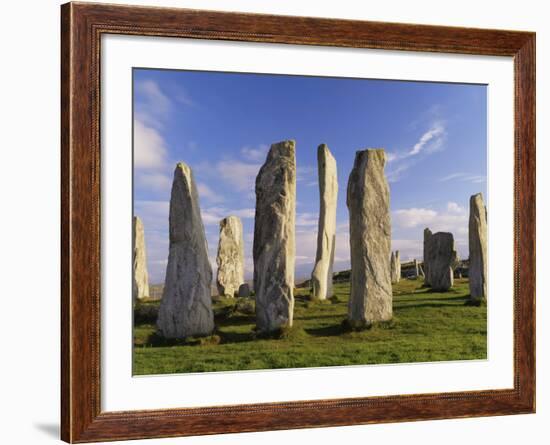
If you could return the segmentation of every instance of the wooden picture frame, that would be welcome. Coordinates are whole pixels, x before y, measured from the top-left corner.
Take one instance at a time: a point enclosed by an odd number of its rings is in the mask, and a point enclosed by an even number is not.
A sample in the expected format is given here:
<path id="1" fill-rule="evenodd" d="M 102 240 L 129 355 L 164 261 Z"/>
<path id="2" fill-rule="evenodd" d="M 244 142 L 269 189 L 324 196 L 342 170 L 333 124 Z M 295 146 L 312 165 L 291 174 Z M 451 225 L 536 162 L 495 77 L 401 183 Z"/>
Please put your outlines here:
<path id="1" fill-rule="evenodd" d="M 82 3 L 68 3 L 61 7 L 61 126 L 61 204 L 61 312 L 61 438 L 70 443 L 315 427 L 528 413 L 535 412 L 535 33 L 523 32 L 282 16 Z M 102 34 L 115 34 L 222 40 L 486 55 L 509 56 L 514 58 L 515 93 L 514 291 L 514 389 L 341 399 L 262 404 L 120 412 L 102 412 L 100 406 L 100 180 L 100 70 L 101 38 Z"/>

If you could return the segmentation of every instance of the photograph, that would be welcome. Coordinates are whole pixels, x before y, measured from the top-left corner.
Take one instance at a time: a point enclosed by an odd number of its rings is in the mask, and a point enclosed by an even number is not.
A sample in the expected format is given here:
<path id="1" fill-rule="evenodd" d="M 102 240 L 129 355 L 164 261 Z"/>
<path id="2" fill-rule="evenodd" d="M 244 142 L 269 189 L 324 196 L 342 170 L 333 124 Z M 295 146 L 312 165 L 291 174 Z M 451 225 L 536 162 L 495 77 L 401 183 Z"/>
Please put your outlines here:
<path id="1" fill-rule="evenodd" d="M 475 84 L 273 74 L 174 70 L 137 67 L 132 69 L 133 149 L 133 218 L 127 225 L 132 232 L 133 374 L 137 376 L 168 374 L 478 360 L 487 360 L 487 242 L 487 85 Z"/>

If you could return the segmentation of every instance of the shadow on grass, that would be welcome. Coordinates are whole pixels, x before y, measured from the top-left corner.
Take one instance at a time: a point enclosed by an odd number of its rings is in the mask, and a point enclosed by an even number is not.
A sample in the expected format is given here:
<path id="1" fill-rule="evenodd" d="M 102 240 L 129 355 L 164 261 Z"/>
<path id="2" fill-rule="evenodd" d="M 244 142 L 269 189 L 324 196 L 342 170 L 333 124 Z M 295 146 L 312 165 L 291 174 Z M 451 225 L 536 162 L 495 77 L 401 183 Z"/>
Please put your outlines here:
<path id="1" fill-rule="evenodd" d="M 239 315 L 233 315 L 229 317 L 215 317 L 215 321 L 217 325 L 222 326 L 241 326 L 250 324 L 255 325 L 255 316 Z"/>
<path id="2" fill-rule="evenodd" d="M 446 300 L 439 302 L 425 303 L 411 304 L 401 305 L 393 308 L 396 311 L 401 311 L 410 309 L 423 308 L 433 308 L 456 307 L 460 309 L 461 305 L 454 302 L 450 302 Z M 461 300 L 466 301 L 462 296 L 461 298 L 456 300 Z"/>
<path id="3" fill-rule="evenodd" d="M 221 330 L 217 332 L 221 339 L 221 344 L 237 343 L 241 343 L 248 342 L 255 340 L 255 336 L 253 331 L 247 332 L 231 332 L 233 331 L 225 332 Z"/>
<path id="4" fill-rule="evenodd" d="M 306 333 L 312 336 L 322 337 L 326 337 L 339 336 L 347 332 L 342 323 L 338 323 L 340 324 L 334 325 L 326 326 L 318 328 L 306 328 L 304 329 Z"/>
<path id="5" fill-rule="evenodd" d="M 443 302 L 450 301 L 464 300 L 468 299 L 468 296 L 461 295 L 457 296 L 451 296 L 439 298 L 429 297 L 424 297 L 425 294 L 422 294 L 422 297 L 418 298 L 413 297 L 401 298 L 397 295 L 394 302 L 400 303 L 413 302 L 439 301 Z"/>

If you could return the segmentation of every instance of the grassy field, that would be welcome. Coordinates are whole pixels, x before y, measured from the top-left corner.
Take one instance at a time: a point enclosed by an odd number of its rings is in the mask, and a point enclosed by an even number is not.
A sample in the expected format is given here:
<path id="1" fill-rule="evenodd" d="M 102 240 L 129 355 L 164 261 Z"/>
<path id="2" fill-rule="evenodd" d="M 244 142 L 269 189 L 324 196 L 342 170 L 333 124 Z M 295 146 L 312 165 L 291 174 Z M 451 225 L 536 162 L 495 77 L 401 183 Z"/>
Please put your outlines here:
<path id="1" fill-rule="evenodd" d="M 280 339 L 258 339 L 253 332 L 254 316 L 249 305 L 242 301 L 236 303 L 236 299 L 222 299 L 214 304 L 217 332 L 215 337 L 163 344 L 155 337 L 153 315 L 158 302 L 144 303 L 135 318 L 134 341 L 134 375 L 239 370 L 417 362 L 477 359 L 485 359 L 487 355 L 486 308 L 467 305 L 469 292 L 467 279 L 455 280 L 455 287 L 447 293 L 436 293 L 422 286 L 422 281 L 405 280 L 394 286 L 394 318 L 392 322 L 359 332 L 347 332 L 341 324 L 346 317 L 349 292 L 349 283 L 335 284 L 335 299 L 322 303 L 309 301 L 307 289 L 297 289 L 293 328 Z"/>

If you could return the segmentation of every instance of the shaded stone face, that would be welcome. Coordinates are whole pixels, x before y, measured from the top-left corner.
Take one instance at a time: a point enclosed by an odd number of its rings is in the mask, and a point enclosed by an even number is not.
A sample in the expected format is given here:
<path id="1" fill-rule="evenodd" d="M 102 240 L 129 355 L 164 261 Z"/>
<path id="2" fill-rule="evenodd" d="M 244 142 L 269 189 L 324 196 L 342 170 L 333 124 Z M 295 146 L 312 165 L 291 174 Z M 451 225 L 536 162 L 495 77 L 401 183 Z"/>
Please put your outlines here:
<path id="1" fill-rule="evenodd" d="M 390 268 L 391 280 L 392 284 L 398 283 L 400 281 L 401 275 L 401 266 L 399 250 L 391 253 L 390 264 Z"/>
<path id="2" fill-rule="evenodd" d="M 218 292 L 220 296 L 233 297 L 238 291 L 240 286 L 244 281 L 244 248 L 242 223 L 239 217 L 234 216 L 230 216 L 220 221 L 220 228 L 218 249 L 217 256 L 217 277 L 216 281 Z"/>
<path id="3" fill-rule="evenodd" d="M 146 254 L 144 235 L 144 230 L 142 222 L 140 218 L 134 215 L 132 228 L 133 234 L 133 297 L 134 301 L 149 298 L 149 291 L 148 276 Z"/>
<path id="4" fill-rule="evenodd" d="M 292 326 L 294 305 L 295 232 L 296 181 L 295 141 L 284 141 L 272 145 L 265 161 L 256 178 L 256 206 L 253 251 L 254 269 L 254 288 L 256 295 L 256 323 L 259 332 L 270 332 L 283 327 Z"/>
<path id="5" fill-rule="evenodd" d="M 430 259 L 429 264 L 429 280 L 431 287 L 434 291 L 447 291 L 453 286 L 454 280 L 454 269 L 458 263 L 458 255 L 455 247 L 453 234 L 445 232 L 439 232 L 434 234 L 430 237 L 429 244 Z"/>
<path id="6" fill-rule="evenodd" d="M 323 144 L 318 147 L 318 176 L 320 196 L 320 207 L 318 227 L 316 259 L 314 268 L 312 274 L 312 289 L 313 297 L 317 299 L 324 300 L 332 296 L 332 280 L 335 245 L 336 221 L 336 212 L 338 189 L 336 161 L 326 145 Z"/>
<path id="7" fill-rule="evenodd" d="M 200 211 L 197 191 L 191 169 L 185 163 L 177 163 L 171 193 L 169 219 L 169 254 L 164 288 L 157 321 L 157 327 L 160 334 L 167 338 L 182 338 L 190 336 L 209 335 L 213 330 L 214 326 L 213 313 L 211 305 L 211 290 L 212 272 L 208 257 L 207 243 Z"/>
<path id="8" fill-rule="evenodd" d="M 354 324 L 358 323 L 369 324 L 373 322 L 392 319 L 392 292 L 390 272 L 391 226 L 390 214 L 389 187 L 384 173 L 385 153 L 383 149 L 368 149 L 356 152 L 354 165 L 348 181 L 347 204 L 349 210 L 351 263 L 351 287 L 348 314 L 349 321 Z"/>
<path id="9" fill-rule="evenodd" d="M 487 215 L 482 194 L 479 193 L 470 197 L 469 234 L 469 282 L 471 298 L 475 300 L 486 300 L 487 296 Z"/>
<path id="10" fill-rule="evenodd" d="M 238 290 L 238 296 L 241 298 L 245 298 L 250 296 L 251 295 L 250 288 L 248 283 L 245 283 L 241 284 Z"/>
<path id="11" fill-rule="evenodd" d="M 424 276 L 424 283 L 429 286 L 431 285 L 429 278 L 430 274 L 429 273 L 429 264 L 433 255 L 430 249 L 430 244 L 432 233 L 429 228 L 424 228 L 423 252 Z"/>

